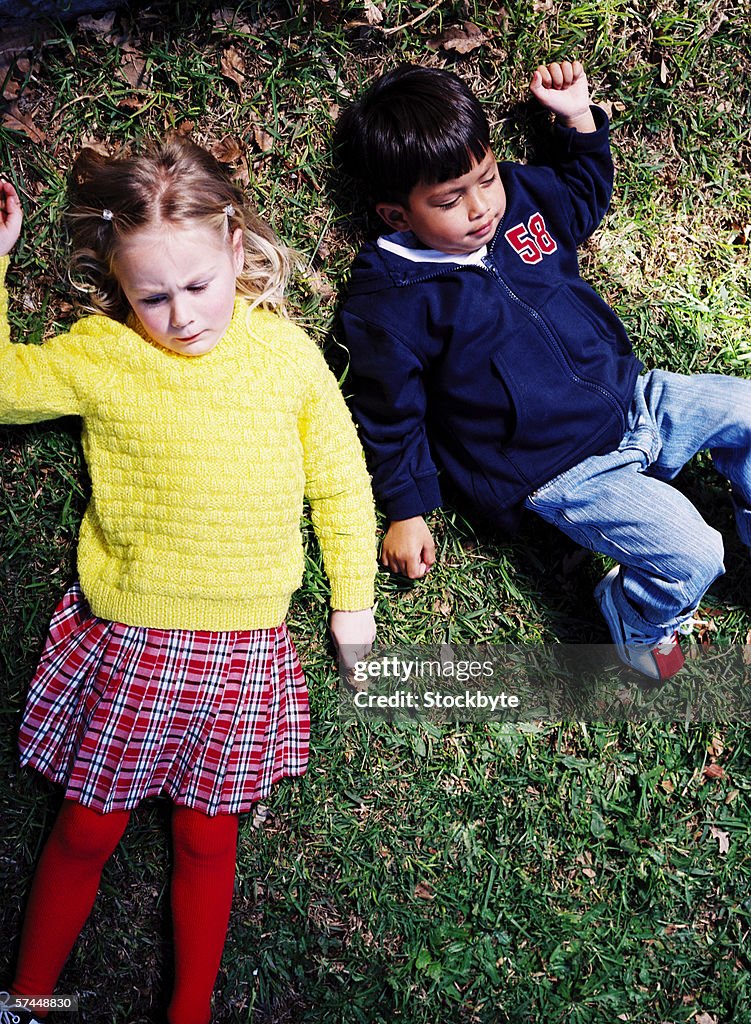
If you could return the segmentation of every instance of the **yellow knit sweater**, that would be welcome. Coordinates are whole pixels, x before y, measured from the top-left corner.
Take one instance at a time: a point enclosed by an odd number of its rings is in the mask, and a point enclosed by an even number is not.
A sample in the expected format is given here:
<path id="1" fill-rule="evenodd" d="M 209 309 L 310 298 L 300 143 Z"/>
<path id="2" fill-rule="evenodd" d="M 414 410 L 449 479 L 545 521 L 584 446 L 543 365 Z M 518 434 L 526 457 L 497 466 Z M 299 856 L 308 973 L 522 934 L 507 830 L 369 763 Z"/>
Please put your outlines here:
<path id="1" fill-rule="evenodd" d="M 304 571 L 300 521 L 306 494 L 331 586 L 331 607 L 355 611 L 372 605 L 375 564 L 375 523 L 369 481 L 355 429 L 335 380 L 315 343 L 291 322 L 237 300 L 231 325 L 218 345 L 204 356 L 185 356 L 163 349 L 135 330 L 101 315 L 83 318 L 70 331 L 39 346 L 10 343 L 4 280 L 8 259 L 0 258 L 0 423 L 27 423 L 73 414 L 83 419 L 82 443 L 92 482 L 92 497 L 81 524 L 77 563 L 82 588 L 96 616 L 133 625 L 218 631 L 273 627 L 281 622 Z"/>

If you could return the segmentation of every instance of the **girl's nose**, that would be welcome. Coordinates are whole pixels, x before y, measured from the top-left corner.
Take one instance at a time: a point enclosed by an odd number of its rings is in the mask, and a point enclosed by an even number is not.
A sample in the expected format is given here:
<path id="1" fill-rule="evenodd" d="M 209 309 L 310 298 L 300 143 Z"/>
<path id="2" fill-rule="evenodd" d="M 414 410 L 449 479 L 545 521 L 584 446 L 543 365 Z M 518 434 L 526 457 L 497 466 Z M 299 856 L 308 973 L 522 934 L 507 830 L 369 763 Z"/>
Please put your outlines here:
<path id="1" fill-rule="evenodd" d="M 176 299 L 172 301 L 170 318 L 172 327 L 179 330 L 187 326 L 191 321 L 191 317 L 187 305 L 182 301 Z"/>

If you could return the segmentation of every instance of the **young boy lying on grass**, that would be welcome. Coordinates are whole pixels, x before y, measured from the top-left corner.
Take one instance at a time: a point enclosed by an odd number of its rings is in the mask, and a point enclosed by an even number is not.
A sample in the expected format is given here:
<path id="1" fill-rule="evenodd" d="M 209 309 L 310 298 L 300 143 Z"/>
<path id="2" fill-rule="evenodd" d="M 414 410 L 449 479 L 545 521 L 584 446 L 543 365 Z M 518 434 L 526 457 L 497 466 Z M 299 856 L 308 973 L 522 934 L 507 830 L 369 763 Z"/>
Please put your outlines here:
<path id="1" fill-rule="evenodd" d="M 529 86 L 536 100 L 557 116 L 545 167 L 495 161 L 484 111 L 469 89 L 451 72 L 406 65 L 385 74 L 339 118 L 336 145 L 345 171 L 362 183 L 389 232 L 364 246 L 354 263 L 339 327 L 350 356 L 349 390 L 373 477 L 375 494 L 390 521 L 381 558 L 393 571 L 418 579 L 435 561 L 435 547 L 424 516 L 443 502 L 438 471 L 465 503 L 501 528 L 513 528 L 524 506 L 553 524 L 578 543 L 618 562 L 594 591 L 622 661 L 648 677 L 666 680 L 684 664 L 677 634 L 690 631 L 691 616 L 710 584 L 724 571 L 722 541 L 683 494 L 669 484 L 694 453 L 709 448 L 717 468 L 730 482 L 740 538 L 751 546 L 751 382 L 721 375 L 680 375 L 656 369 L 645 373 L 616 314 L 579 276 L 576 248 L 594 231 L 608 208 L 613 177 L 606 115 L 591 104 L 585 70 L 577 60 L 537 67 Z"/>

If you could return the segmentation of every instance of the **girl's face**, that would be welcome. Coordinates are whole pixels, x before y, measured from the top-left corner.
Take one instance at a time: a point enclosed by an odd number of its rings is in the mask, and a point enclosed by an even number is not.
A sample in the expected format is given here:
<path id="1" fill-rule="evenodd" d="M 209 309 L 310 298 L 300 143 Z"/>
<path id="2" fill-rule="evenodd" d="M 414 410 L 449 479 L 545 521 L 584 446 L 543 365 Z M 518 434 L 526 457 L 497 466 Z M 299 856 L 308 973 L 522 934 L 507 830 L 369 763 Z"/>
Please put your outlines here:
<path id="1" fill-rule="evenodd" d="M 187 356 L 203 355 L 211 351 L 222 338 L 232 318 L 236 291 L 236 278 L 244 266 L 243 235 L 241 227 L 225 238 L 204 223 L 192 227 L 164 226 L 140 229 L 125 238 L 118 249 L 114 263 L 114 270 L 128 302 L 152 340 L 168 350 Z"/>

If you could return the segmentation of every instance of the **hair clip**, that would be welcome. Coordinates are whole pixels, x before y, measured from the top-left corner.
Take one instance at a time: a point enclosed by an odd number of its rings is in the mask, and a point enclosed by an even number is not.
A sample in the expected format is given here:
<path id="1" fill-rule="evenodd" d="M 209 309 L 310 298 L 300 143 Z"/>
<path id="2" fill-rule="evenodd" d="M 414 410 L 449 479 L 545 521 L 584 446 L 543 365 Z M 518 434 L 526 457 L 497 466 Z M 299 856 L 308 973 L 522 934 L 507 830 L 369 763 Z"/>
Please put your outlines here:
<path id="1" fill-rule="evenodd" d="M 104 208 L 101 215 L 103 220 L 108 221 L 112 221 L 114 216 L 112 211 L 110 209 Z"/>
<path id="2" fill-rule="evenodd" d="M 236 213 L 234 206 L 231 204 L 229 204 L 224 207 L 223 211 L 227 217 L 231 217 Z"/>

